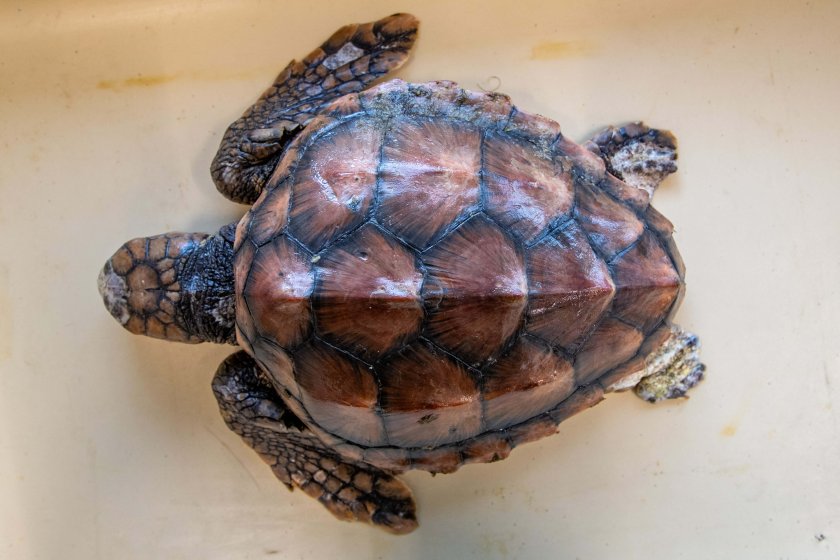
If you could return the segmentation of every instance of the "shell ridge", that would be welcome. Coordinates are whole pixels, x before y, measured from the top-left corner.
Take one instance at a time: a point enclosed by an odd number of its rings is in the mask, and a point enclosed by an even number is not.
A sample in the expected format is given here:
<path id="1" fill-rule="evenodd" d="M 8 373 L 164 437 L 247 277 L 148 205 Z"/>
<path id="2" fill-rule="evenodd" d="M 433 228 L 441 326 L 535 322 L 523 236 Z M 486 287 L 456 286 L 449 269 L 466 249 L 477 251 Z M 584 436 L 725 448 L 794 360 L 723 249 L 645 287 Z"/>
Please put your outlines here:
<path id="1" fill-rule="evenodd" d="M 487 131 L 485 128 L 481 128 L 479 148 L 479 160 L 478 183 L 478 208 L 489 218 L 486 211 L 487 205 L 487 200 L 489 195 L 486 183 L 486 176 L 487 172 L 486 167 L 486 143 Z"/>
<path id="2" fill-rule="evenodd" d="M 242 296 L 242 300 L 245 304 L 246 310 L 252 322 L 255 322 L 254 315 L 251 309 L 251 306 L 245 294 L 245 291 L 248 286 L 254 269 L 253 265 L 253 261 L 259 248 L 249 238 L 248 242 L 253 248 L 253 253 L 251 257 L 251 263 L 250 263 L 241 288 Z M 259 333 L 257 332 L 255 326 L 255 334 L 256 334 L 253 341 L 246 337 L 247 342 L 251 343 L 259 337 Z"/>
<path id="3" fill-rule="evenodd" d="M 384 152 L 389 131 L 394 120 L 390 118 L 383 120 L 378 157 L 375 174 L 375 181 L 371 203 L 366 216 L 366 221 L 373 222 L 380 206 L 381 201 L 382 179 L 382 172 L 384 161 Z"/>
<path id="4" fill-rule="evenodd" d="M 588 244 L 590 248 L 599 260 L 605 267 L 609 276 L 610 283 L 613 285 L 613 294 L 609 303 L 598 318 L 588 330 L 577 340 L 572 343 L 574 347 L 574 351 L 569 353 L 573 356 L 572 363 L 574 364 L 577 359 L 578 350 L 584 346 L 605 319 L 610 315 L 615 297 L 615 280 L 614 275 L 602 253 L 598 249 L 587 232 L 580 224 L 573 213 L 573 220 L 578 230 Z M 575 196 L 577 196 L 577 189 L 575 189 Z M 571 225 L 571 220 L 567 226 Z"/>

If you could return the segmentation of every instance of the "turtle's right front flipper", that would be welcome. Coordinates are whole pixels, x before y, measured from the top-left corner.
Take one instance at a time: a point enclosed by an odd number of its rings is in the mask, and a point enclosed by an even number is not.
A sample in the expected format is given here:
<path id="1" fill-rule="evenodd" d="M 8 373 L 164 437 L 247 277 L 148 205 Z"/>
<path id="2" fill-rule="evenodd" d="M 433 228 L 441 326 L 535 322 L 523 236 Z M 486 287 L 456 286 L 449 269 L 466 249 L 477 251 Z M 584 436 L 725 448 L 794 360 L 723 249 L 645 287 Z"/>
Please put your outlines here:
<path id="1" fill-rule="evenodd" d="M 418 21 L 410 14 L 395 14 L 372 23 L 348 25 L 338 30 L 324 43 L 300 62 L 294 60 L 279 74 L 274 83 L 226 132 L 211 167 L 211 174 L 220 192 L 233 201 L 248 204 L 255 202 L 288 143 L 325 105 L 345 94 L 362 91 L 369 83 L 404 64 L 416 36 Z"/>
<path id="2" fill-rule="evenodd" d="M 316 498 L 334 515 L 340 519 L 368 522 L 393 533 L 408 533 L 416 528 L 415 505 L 409 488 L 394 476 L 370 465 L 343 458 L 328 448 L 284 405 L 272 386 L 260 373 L 259 366 L 246 352 L 241 351 L 228 357 L 219 367 L 212 385 L 224 419 L 229 428 L 236 433 L 268 463 L 275 475 L 290 489 L 297 486 L 310 496 Z"/>

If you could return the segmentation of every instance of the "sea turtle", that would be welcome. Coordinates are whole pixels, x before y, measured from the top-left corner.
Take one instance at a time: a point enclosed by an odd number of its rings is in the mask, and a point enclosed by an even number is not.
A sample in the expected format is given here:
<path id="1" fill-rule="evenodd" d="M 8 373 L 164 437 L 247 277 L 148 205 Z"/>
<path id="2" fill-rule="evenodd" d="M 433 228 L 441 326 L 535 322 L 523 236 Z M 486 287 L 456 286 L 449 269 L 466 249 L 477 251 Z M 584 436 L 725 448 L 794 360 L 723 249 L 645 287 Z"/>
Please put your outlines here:
<path id="1" fill-rule="evenodd" d="M 604 130 L 582 147 L 563 136 L 555 121 L 516 109 L 505 94 L 469 92 L 448 81 L 413 85 L 396 79 L 365 90 L 374 79 L 402 65 L 415 38 L 418 21 L 408 14 L 396 14 L 373 23 L 343 27 L 301 62 L 292 62 L 249 110 L 227 130 L 211 168 L 217 187 L 228 199 L 252 205 L 244 217 L 212 234 L 170 233 L 128 241 L 106 262 L 98 281 L 107 310 L 129 331 L 171 341 L 234 343 L 244 348 L 223 362 L 211 384 L 227 425 L 257 451 L 284 484 L 299 487 L 340 518 L 366 521 L 400 534 L 417 527 L 411 492 L 395 475 L 411 468 L 450 473 L 464 464 L 504 459 L 516 445 L 554 433 L 560 420 L 599 402 L 605 392 L 632 387 L 649 400 L 680 396 L 703 376 L 695 338 L 670 324 L 684 289 L 684 269 L 672 238 L 672 225 L 648 204 L 655 186 L 677 167 L 674 136 L 639 123 Z"/>

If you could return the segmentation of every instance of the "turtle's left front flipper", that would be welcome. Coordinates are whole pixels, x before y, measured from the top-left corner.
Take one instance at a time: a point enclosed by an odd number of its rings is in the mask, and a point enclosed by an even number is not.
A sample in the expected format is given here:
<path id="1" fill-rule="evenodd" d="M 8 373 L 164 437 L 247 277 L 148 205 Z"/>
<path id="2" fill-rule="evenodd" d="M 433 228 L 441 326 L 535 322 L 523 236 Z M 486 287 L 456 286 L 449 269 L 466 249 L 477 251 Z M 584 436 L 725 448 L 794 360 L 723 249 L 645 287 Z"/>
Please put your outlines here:
<path id="1" fill-rule="evenodd" d="M 246 352 L 241 351 L 228 357 L 220 366 L 213 381 L 212 386 L 226 424 L 260 455 L 277 477 L 291 490 L 295 485 L 320 502 L 338 519 L 368 522 L 393 533 L 408 533 L 416 528 L 415 505 L 409 488 L 394 476 L 370 465 L 343 458 L 326 447 L 283 403 L 270 383 L 262 376 L 258 365 Z"/>
<path id="2" fill-rule="evenodd" d="M 279 74 L 274 83 L 226 132 L 211 167 L 211 174 L 220 192 L 233 201 L 248 204 L 255 202 L 288 143 L 323 107 L 342 95 L 361 91 L 372 81 L 397 68 L 405 62 L 416 37 L 418 21 L 410 14 L 395 14 L 374 22 L 349 25 L 338 30 L 325 42 L 301 61 L 293 61 Z"/>

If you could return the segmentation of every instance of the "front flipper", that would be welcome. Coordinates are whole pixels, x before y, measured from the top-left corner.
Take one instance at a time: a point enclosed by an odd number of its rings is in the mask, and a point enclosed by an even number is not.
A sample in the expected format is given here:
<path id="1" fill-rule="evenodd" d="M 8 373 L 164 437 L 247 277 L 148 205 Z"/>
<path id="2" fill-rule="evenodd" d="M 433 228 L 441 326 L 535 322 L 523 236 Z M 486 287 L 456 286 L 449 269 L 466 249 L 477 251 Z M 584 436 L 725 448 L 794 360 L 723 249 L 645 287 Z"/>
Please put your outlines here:
<path id="1" fill-rule="evenodd" d="M 270 383 L 264 379 L 256 362 L 243 350 L 227 358 L 220 366 L 213 381 L 212 386 L 226 424 L 260 455 L 276 475 L 290 490 L 296 486 L 320 502 L 338 519 L 368 522 L 388 531 L 400 534 L 410 532 L 416 528 L 415 505 L 408 487 L 390 474 L 366 464 L 345 459 L 324 446 L 321 442 L 283 403 Z"/>
<path id="2" fill-rule="evenodd" d="M 211 173 L 219 191 L 233 201 L 248 204 L 255 202 L 288 143 L 323 107 L 342 95 L 363 90 L 370 82 L 399 67 L 406 61 L 416 36 L 418 21 L 410 14 L 395 14 L 372 23 L 348 25 L 338 30 L 324 43 L 300 62 L 294 60 L 279 74 L 274 83 L 226 132 L 211 167 Z"/>

